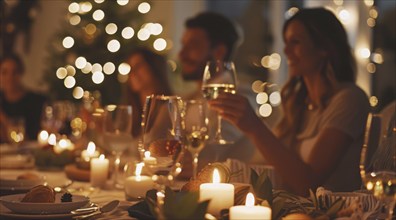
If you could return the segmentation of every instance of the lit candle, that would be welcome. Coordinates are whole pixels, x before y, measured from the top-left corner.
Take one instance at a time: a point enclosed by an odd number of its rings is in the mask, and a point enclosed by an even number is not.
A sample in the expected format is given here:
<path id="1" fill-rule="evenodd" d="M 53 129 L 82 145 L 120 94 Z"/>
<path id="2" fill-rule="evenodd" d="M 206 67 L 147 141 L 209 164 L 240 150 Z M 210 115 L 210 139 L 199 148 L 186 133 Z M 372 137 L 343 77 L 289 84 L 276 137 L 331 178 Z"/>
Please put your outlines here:
<path id="1" fill-rule="evenodd" d="M 56 145 L 56 135 L 52 133 L 49 135 L 47 142 L 48 140 L 48 144 L 53 146 Z"/>
<path id="2" fill-rule="evenodd" d="M 156 158 L 152 157 L 151 158 L 151 154 L 150 151 L 146 151 L 144 152 L 144 156 L 143 160 L 145 164 L 150 165 L 155 165 L 157 162 Z"/>
<path id="3" fill-rule="evenodd" d="M 98 157 L 100 158 L 93 158 L 91 159 L 91 163 L 90 180 L 91 186 L 96 187 L 102 187 L 105 185 L 108 175 L 109 164 L 109 160 L 104 158 L 106 157 L 102 154 Z"/>
<path id="4" fill-rule="evenodd" d="M 92 143 L 91 140 L 88 144 L 87 149 L 82 151 L 81 156 L 85 161 L 90 161 L 92 157 L 93 158 L 97 158 L 99 156 L 99 152 L 97 151 L 96 150 L 96 146 L 93 141 Z"/>
<path id="5" fill-rule="evenodd" d="M 218 170 L 214 168 L 213 177 L 213 183 L 205 183 L 200 185 L 200 201 L 210 200 L 208 208 L 209 213 L 215 216 L 219 216 L 222 209 L 229 209 L 234 203 L 234 185 L 225 183 L 220 183 L 220 176 Z"/>
<path id="6" fill-rule="evenodd" d="M 271 218 L 271 209 L 267 207 L 261 206 L 255 206 L 255 201 L 254 197 L 252 193 L 248 193 L 246 197 L 246 201 L 245 206 L 240 205 L 238 206 L 234 206 L 230 208 L 230 220 L 240 220 L 244 219 L 255 220 L 270 220 Z"/>
<path id="7" fill-rule="evenodd" d="M 40 146 L 44 146 L 44 145 L 48 144 L 48 140 L 49 136 L 48 132 L 44 130 L 40 131 L 40 132 L 37 139 Z"/>
<path id="8" fill-rule="evenodd" d="M 54 152 L 59 154 L 60 153 L 64 151 L 65 150 L 74 150 L 74 145 L 70 140 L 66 138 L 62 138 L 54 147 Z"/>
<path id="9" fill-rule="evenodd" d="M 143 198 L 148 190 L 153 189 L 154 185 L 153 179 L 147 176 L 142 176 L 141 174 L 144 163 L 138 163 L 136 167 L 135 176 L 131 176 L 126 178 L 124 186 L 125 190 L 125 193 L 127 200 L 137 200 Z"/>

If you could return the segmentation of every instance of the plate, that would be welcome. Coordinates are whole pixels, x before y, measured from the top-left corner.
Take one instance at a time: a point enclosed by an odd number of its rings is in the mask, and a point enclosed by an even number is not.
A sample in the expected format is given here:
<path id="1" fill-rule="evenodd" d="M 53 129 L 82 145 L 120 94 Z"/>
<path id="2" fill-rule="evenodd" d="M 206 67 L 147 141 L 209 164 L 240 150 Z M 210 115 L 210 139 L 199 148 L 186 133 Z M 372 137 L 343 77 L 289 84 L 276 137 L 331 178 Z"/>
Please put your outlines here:
<path id="1" fill-rule="evenodd" d="M 62 202 L 60 201 L 62 194 L 56 194 L 55 203 L 28 203 L 20 202 L 25 195 L 26 194 L 18 194 L 5 196 L 0 197 L 0 202 L 7 208 L 13 212 L 19 214 L 42 214 L 40 215 L 47 214 L 45 215 L 54 214 L 67 214 L 71 211 L 80 208 L 84 206 L 89 202 L 89 198 L 84 196 L 76 195 L 72 195 L 72 202 Z"/>
<path id="2" fill-rule="evenodd" d="M 0 216 L 1 216 L 13 219 L 69 219 L 74 216 L 76 216 L 79 214 L 73 214 L 69 213 L 65 214 L 38 214 L 34 215 L 30 214 L 20 214 L 14 213 L 10 211 L 5 211 L 1 210 L 0 212 Z"/>
<path id="3" fill-rule="evenodd" d="M 35 163 L 34 159 L 31 155 L 27 155 L 17 154 L 15 155 L 9 155 L 1 156 L 0 159 L 0 168 L 12 169 L 23 168 L 30 168 L 34 167 Z"/>
<path id="4" fill-rule="evenodd" d="M 29 190 L 35 186 L 46 183 L 45 182 L 45 177 L 34 173 L 32 173 L 38 176 L 38 179 L 17 179 L 18 175 L 12 174 L 4 174 L 0 175 L 0 195 L 6 195 L 22 193 L 28 192 Z"/>

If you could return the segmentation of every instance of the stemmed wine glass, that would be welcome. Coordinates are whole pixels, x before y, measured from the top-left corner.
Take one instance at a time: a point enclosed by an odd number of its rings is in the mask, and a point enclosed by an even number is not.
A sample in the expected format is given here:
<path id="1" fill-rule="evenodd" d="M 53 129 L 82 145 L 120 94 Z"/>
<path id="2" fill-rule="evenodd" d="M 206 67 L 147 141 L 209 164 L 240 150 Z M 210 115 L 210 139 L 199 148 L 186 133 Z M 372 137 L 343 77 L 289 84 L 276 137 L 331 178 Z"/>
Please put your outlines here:
<path id="1" fill-rule="evenodd" d="M 157 200 L 158 208 L 157 212 L 160 220 L 164 218 L 162 209 L 164 201 L 165 187 L 171 185 L 174 179 L 182 170 L 182 158 L 185 152 L 182 139 L 183 135 L 181 115 L 181 110 L 183 106 L 181 98 L 176 96 L 167 96 L 151 95 L 146 98 L 146 102 L 144 108 L 142 124 L 143 134 L 142 141 L 141 143 L 146 155 L 143 159 L 145 165 L 151 173 L 153 179 L 155 183 L 157 191 Z"/>
<path id="2" fill-rule="evenodd" d="M 387 219 L 392 219 L 393 211 L 395 205 L 396 197 L 396 127 L 395 122 L 396 124 L 395 114 L 388 124 L 383 119 L 382 115 L 378 114 L 372 114 L 370 113 L 368 117 L 366 127 L 363 148 L 362 148 L 360 164 L 360 172 L 364 185 L 368 191 L 372 191 L 374 196 L 384 204 L 387 211 Z"/>
<path id="3" fill-rule="evenodd" d="M 185 137 L 185 141 L 187 149 L 192 155 L 193 159 L 193 179 L 196 179 L 197 174 L 198 158 L 199 154 L 204 147 L 205 146 L 205 142 L 208 137 L 208 128 L 207 121 L 206 106 L 204 100 L 184 100 L 183 117 L 183 125 Z"/>
<path id="4" fill-rule="evenodd" d="M 220 93 L 230 93 L 235 94 L 237 81 L 235 67 L 234 63 L 230 61 L 208 61 L 205 68 L 203 76 L 202 89 L 203 95 L 207 100 L 216 99 Z M 215 143 L 222 144 L 231 144 L 234 142 L 229 140 L 225 140 L 222 136 L 221 131 L 222 133 L 221 123 L 222 119 L 219 114 L 217 117 L 217 128 L 214 140 Z"/>
<path id="5" fill-rule="evenodd" d="M 130 146 L 132 139 L 131 131 L 132 125 L 132 107 L 128 105 L 107 105 L 105 107 L 103 127 L 103 135 L 105 143 L 105 148 L 109 151 L 115 156 L 114 165 L 114 174 L 113 178 L 115 188 L 121 188 L 123 184 L 119 182 L 119 171 L 120 159 L 123 152 Z"/>

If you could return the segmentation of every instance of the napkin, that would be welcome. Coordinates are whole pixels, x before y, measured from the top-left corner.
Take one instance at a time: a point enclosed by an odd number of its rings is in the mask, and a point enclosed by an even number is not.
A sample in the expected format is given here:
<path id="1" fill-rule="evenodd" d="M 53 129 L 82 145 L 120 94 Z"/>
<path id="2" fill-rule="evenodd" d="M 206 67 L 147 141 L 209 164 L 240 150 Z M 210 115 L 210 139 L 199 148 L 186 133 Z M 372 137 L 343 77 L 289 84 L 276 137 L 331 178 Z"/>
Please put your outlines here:
<path id="1" fill-rule="evenodd" d="M 128 209 L 129 216 L 136 218 L 140 220 L 155 220 L 155 217 L 151 214 L 150 209 L 146 201 L 141 201 L 130 207 Z"/>

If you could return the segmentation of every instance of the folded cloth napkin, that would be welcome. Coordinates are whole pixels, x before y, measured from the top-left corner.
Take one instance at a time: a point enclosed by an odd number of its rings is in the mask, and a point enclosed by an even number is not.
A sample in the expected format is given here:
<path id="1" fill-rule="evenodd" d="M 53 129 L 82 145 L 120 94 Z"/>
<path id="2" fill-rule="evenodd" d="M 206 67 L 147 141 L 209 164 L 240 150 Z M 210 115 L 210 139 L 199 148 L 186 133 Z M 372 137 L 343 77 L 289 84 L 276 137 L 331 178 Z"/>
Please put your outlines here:
<path id="1" fill-rule="evenodd" d="M 128 208 L 128 212 L 130 217 L 136 218 L 140 220 L 155 220 L 155 217 L 151 214 L 150 209 L 146 201 L 142 201 Z"/>

